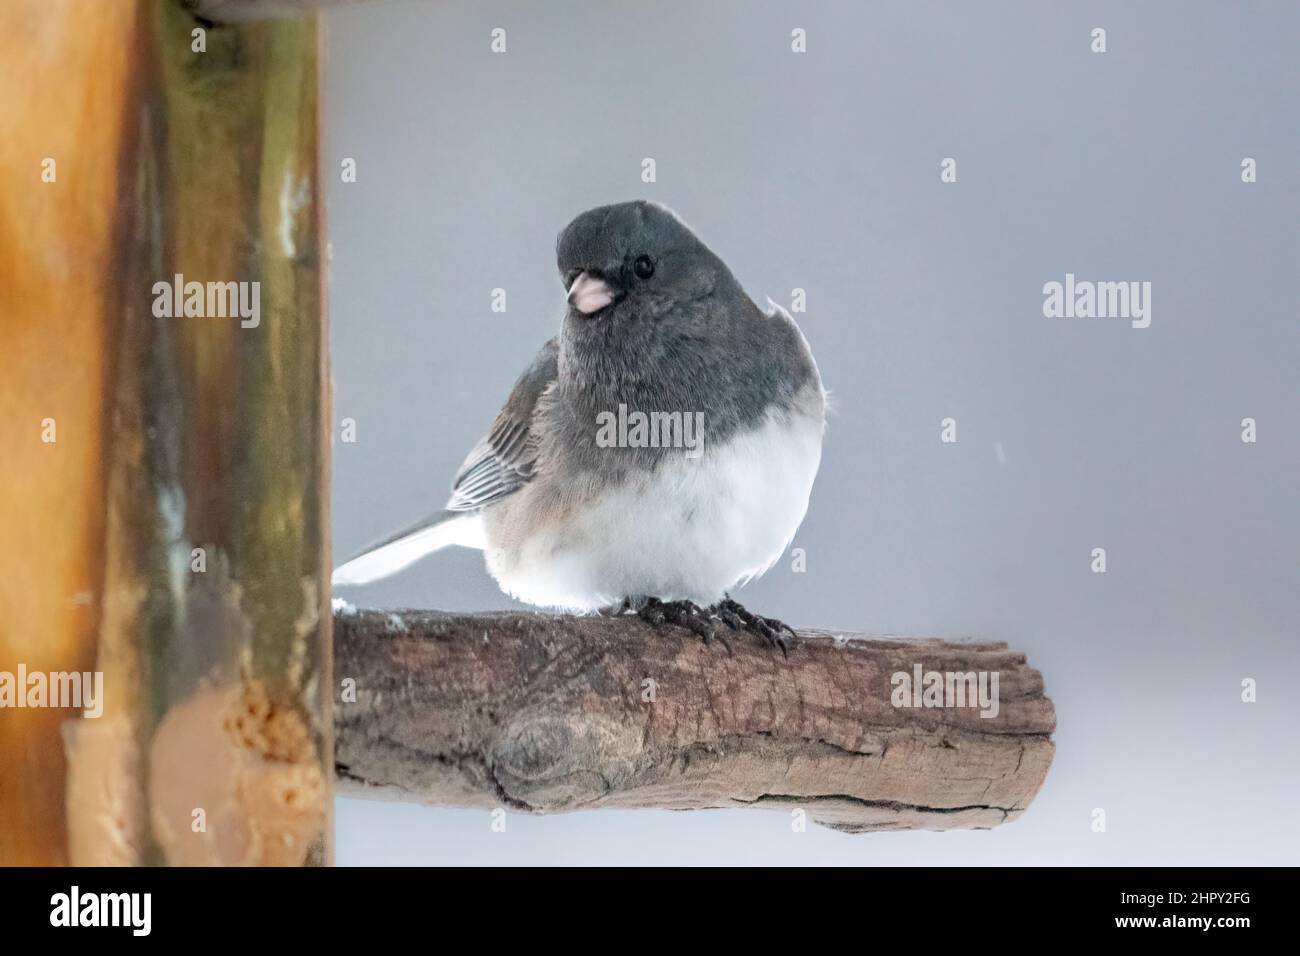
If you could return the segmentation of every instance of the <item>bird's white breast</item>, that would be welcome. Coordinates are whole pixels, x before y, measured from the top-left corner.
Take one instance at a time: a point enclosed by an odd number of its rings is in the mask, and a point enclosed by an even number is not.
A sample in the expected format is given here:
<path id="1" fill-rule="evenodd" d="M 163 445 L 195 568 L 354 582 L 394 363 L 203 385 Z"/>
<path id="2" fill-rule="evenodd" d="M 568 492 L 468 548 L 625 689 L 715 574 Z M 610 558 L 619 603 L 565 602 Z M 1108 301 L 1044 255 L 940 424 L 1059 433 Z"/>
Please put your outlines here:
<path id="1" fill-rule="evenodd" d="M 815 417 L 796 411 L 769 413 L 760 425 L 732 436 L 717 448 L 706 445 L 701 457 L 674 456 L 663 460 L 653 473 L 598 496 L 566 522 L 544 526 L 506 549 L 489 545 L 486 552 L 489 569 L 505 591 L 528 603 L 585 612 L 620 603 L 626 597 L 648 596 L 713 604 L 727 591 L 763 573 L 780 557 L 803 519 L 820 459 L 823 425 L 819 400 Z"/>

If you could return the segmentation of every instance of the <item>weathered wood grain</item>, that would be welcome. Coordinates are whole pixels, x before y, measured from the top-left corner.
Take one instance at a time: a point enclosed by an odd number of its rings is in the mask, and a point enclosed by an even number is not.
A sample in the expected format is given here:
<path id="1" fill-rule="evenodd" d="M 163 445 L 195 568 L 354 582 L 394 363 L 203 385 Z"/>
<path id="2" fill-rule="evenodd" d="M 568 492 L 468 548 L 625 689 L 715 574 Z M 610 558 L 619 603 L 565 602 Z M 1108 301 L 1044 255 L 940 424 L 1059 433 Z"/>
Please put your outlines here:
<path id="1" fill-rule="evenodd" d="M 804 630 L 787 659 L 753 637 L 729 634 L 732 652 L 675 628 L 657 631 L 636 618 L 342 609 L 335 614 L 336 676 L 344 682 L 344 702 L 336 706 L 337 764 L 342 792 L 444 805 L 552 812 L 605 807 L 802 809 L 814 820 L 844 830 L 987 828 L 1020 816 L 1038 791 L 1052 759 L 1055 714 L 1039 673 L 1003 643 L 846 639 Z M 1000 679 L 997 717 L 983 718 L 975 708 L 900 708 L 891 704 L 892 674 L 911 671 L 918 662 L 924 670 L 997 672 Z M 355 681 L 355 702 L 348 702 L 348 680 Z"/>

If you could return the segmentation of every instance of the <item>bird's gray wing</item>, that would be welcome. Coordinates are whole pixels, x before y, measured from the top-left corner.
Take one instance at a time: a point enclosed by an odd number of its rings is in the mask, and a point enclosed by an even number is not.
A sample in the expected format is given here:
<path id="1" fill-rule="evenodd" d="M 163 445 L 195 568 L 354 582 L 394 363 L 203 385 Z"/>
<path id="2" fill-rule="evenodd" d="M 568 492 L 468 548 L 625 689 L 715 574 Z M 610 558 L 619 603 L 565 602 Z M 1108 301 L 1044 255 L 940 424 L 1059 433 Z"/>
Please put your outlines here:
<path id="1" fill-rule="evenodd" d="M 541 395 L 556 380 L 558 373 L 558 347 L 556 339 L 550 339 L 516 383 L 505 405 L 486 436 L 469 453 L 454 480 L 450 499 L 445 509 L 449 511 L 473 511 L 499 500 L 519 489 L 532 478 L 539 450 L 538 436 L 533 427 L 533 418 Z"/>

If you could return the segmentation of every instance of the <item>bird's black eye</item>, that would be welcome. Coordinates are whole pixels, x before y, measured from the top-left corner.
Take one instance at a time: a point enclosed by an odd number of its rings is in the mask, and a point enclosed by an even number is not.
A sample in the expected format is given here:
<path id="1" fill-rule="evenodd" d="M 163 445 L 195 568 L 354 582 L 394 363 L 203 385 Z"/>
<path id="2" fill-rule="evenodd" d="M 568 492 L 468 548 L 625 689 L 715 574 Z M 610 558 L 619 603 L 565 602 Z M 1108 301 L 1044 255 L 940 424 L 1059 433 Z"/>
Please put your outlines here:
<path id="1" fill-rule="evenodd" d="M 641 255 L 634 260 L 633 267 L 636 276 L 642 279 L 648 279 L 654 275 L 655 269 L 655 264 L 649 256 Z"/>

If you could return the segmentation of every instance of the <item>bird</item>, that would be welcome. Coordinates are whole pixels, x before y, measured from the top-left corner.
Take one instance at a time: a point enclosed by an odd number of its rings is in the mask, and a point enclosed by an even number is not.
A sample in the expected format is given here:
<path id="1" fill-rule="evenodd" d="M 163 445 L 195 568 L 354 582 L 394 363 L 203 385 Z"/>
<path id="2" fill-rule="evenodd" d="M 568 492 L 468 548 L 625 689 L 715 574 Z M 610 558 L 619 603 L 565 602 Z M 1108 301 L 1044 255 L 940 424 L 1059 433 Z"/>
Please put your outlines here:
<path id="1" fill-rule="evenodd" d="M 561 326 L 519 377 L 498 416 L 461 465 L 443 509 L 371 546 L 335 569 L 333 586 L 364 584 L 397 572 L 434 551 L 453 545 L 482 549 L 488 571 L 507 595 L 533 606 L 571 613 L 634 613 L 657 626 L 682 625 L 708 642 L 730 630 L 756 633 L 786 653 L 795 631 L 778 619 L 752 613 L 730 593 L 769 570 L 789 546 L 806 513 L 820 463 L 828 399 L 810 345 L 790 314 L 770 300 L 763 309 L 749 297 L 726 264 L 667 206 L 644 199 L 592 208 L 575 217 L 557 236 L 556 265 L 567 299 Z"/>

